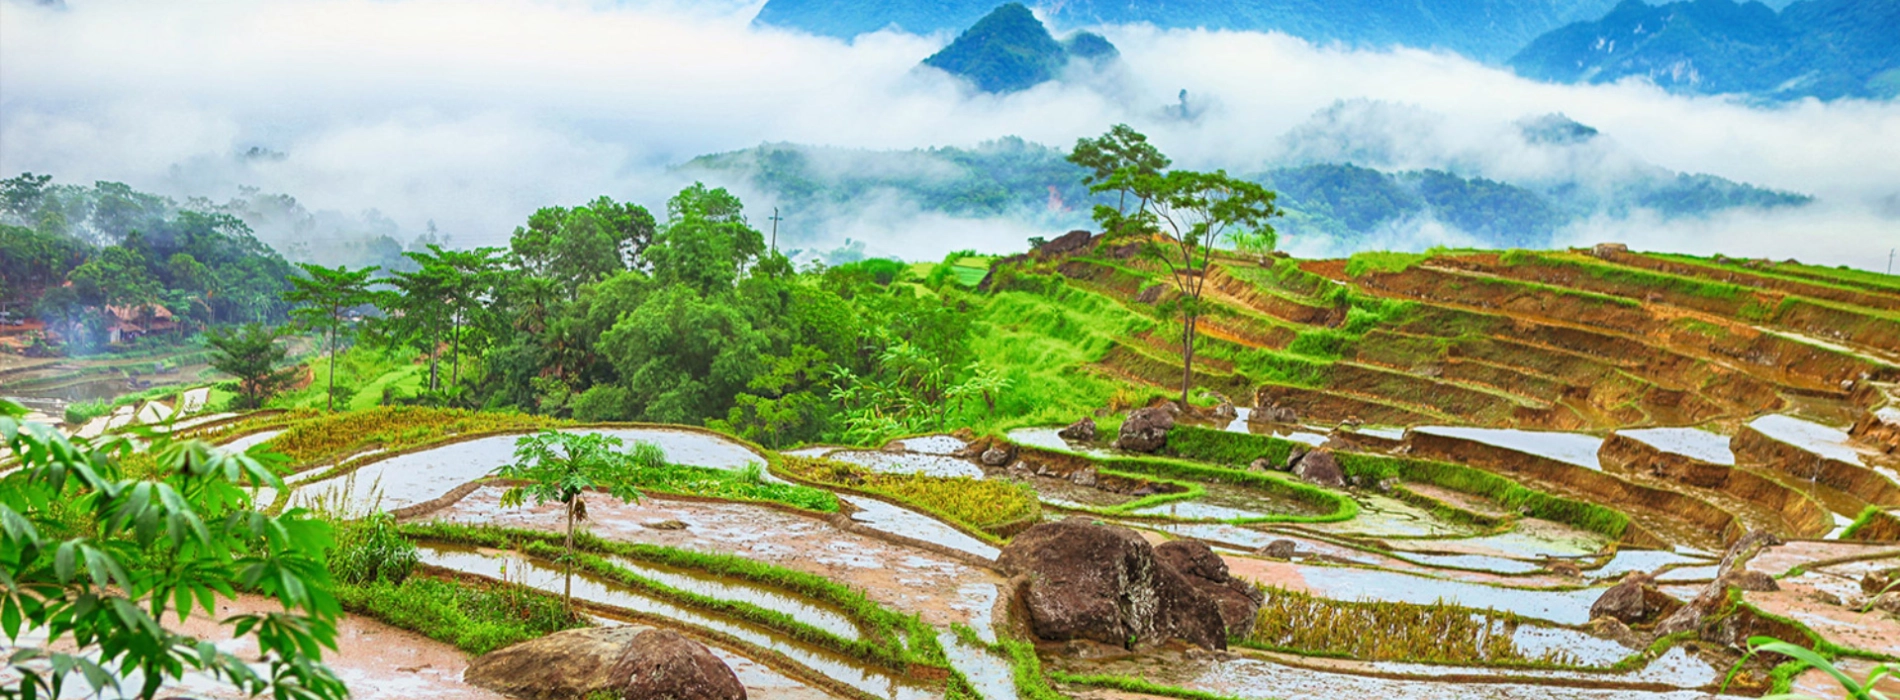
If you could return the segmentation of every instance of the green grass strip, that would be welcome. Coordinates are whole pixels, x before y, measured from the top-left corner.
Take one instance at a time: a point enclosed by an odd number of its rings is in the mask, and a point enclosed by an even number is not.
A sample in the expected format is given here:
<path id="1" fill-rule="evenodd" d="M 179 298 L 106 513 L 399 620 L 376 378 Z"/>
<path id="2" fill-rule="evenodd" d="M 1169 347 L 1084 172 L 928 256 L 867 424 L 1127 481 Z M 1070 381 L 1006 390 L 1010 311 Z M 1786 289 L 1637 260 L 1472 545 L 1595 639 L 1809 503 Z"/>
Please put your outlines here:
<path id="1" fill-rule="evenodd" d="M 1237 525 L 1276 522 L 1299 523 L 1337 522 L 1352 519 L 1360 513 L 1357 502 L 1343 494 L 1307 484 L 1276 472 L 1256 472 L 1209 465 L 1163 457 L 1103 457 L 1041 447 L 1018 445 L 1018 449 L 1033 453 L 1039 451 L 1089 460 L 1113 473 L 1227 484 L 1277 493 L 1320 508 L 1327 512 L 1317 515 L 1269 514 L 1256 517 L 1201 521 L 1220 522 Z"/>
<path id="2" fill-rule="evenodd" d="M 1380 480 L 1391 478 L 1428 484 L 1487 498 L 1506 508 L 1533 517 L 1570 525 L 1615 539 L 1620 538 L 1629 524 L 1628 516 L 1604 506 L 1556 496 L 1528 488 L 1507 478 L 1475 468 L 1450 463 L 1336 451 L 1335 457 L 1342 469 L 1350 476 Z"/>
<path id="3" fill-rule="evenodd" d="M 1052 679 L 1061 683 L 1106 688 L 1142 694 L 1178 698 L 1185 700 L 1241 700 L 1241 698 L 1204 691 L 1164 685 L 1143 679 L 1129 677 L 1105 675 L 1079 675 L 1056 671 L 1050 674 Z"/>

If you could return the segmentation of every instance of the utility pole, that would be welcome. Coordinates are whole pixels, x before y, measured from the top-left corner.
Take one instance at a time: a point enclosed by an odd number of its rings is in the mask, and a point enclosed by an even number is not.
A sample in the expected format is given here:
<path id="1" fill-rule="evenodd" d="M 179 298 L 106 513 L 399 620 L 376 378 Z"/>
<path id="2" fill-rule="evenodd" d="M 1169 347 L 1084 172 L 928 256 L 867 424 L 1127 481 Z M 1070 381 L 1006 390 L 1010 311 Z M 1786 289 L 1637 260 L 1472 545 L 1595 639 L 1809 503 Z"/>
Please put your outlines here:
<path id="1" fill-rule="evenodd" d="M 772 217 L 768 220 L 772 221 L 771 250 L 776 253 L 776 235 L 778 224 L 782 219 L 779 215 L 779 209 L 775 205 Z"/>
<path id="2" fill-rule="evenodd" d="M 1887 274 L 1892 275 L 1893 273 L 1894 260 L 1896 251 L 1900 251 L 1900 248 L 1890 248 L 1889 263 L 1887 271 Z"/>

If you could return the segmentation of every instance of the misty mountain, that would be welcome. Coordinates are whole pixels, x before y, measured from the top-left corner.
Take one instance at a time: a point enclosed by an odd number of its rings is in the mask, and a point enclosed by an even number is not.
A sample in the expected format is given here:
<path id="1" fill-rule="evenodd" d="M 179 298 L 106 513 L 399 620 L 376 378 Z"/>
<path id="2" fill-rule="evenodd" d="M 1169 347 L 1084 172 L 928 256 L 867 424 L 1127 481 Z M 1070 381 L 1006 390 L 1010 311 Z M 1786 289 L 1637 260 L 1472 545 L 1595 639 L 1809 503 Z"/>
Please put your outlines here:
<path id="1" fill-rule="evenodd" d="M 1024 4 L 1010 3 L 999 7 L 978 21 L 948 46 L 923 61 L 923 65 L 939 69 L 968 80 L 984 92 L 1003 93 L 1019 91 L 1057 78 L 1072 59 L 1098 64 L 1116 59 L 1120 53 L 1104 37 L 1088 32 L 1079 32 L 1064 42 L 1058 42 Z"/>
<path id="2" fill-rule="evenodd" d="M 1884 98 L 1900 95 L 1900 0 L 1806 0 L 1790 4 L 1778 12 L 1757 2 L 1739 3 L 1729 0 L 1697 0 L 1652 6 L 1637 0 L 1626 0 L 1601 19 L 1569 25 L 1540 36 L 1509 62 L 1520 75 L 1553 82 L 1608 83 L 1635 76 L 1647 79 L 1672 92 L 1696 94 L 1738 93 L 1774 99 L 1863 97 Z"/>
<path id="3" fill-rule="evenodd" d="M 1612 0 L 1428 0 L 1404 3 L 1393 0 L 1284 1 L 1276 0 L 1174 0 L 1163 2 L 1137 2 L 1133 0 L 1070 0 L 1042 3 L 1037 7 L 1051 23 L 1061 28 L 1143 23 L 1163 28 L 1203 28 L 1213 30 L 1278 31 L 1316 43 L 1333 43 L 1371 47 L 1403 46 L 1450 50 L 1485 61 L 1500 62 L 1518 51 L 1534 38 L 1568 23 L 1596 18 L 1612 7 Z M 996 0 L 768 0 L 755 18 L 754 24 L 795 29 L 844 39 L 888 28 L 919 34 L 961 31 L 994 9 Z"/>
<path id="4" fill-rule="evenodd" d="M 1805 205 L 1810 197 L 1765 189 L 1712 176 L 1674 173 L 1659 168 L 1624 171 L 1606 181 L 1588 172 L 1572 178 L 1530 178 L 1509 182 L 1473 173 L 1426 167 L 1382 169 L 1344 162 L 1306 163 L 1276 166 L 1248 177 L 1277 190 L 1288 217 L 1274 221 L 1277 228 L 1309 249 L 1347 250 L 1431 222 L 1462 233 L 1476 244 L 1506 247 L 1544 247 L 1564 226 L 1597 216 L 1624 217 L 1643 210 L 1663 219 L 1703 216 L 1740 207 L 1769 208 Z M 834 219 L 877 206 L 899 205 L 908 209 L 970 219 L 1012 219 L 1048 229 L 1090 226 L 1089 213 L 1095 202 L 1110 203 L 1079 184 L 1084 170 L 1066 161 L 1064 151 L 1011 137 L 968 149 L 952 148 L 882 151 L 777 144 L 699 157 L 679 167 L 679 174 L 747 192 L 808 221 Z M 1555 115 L 1522 123 L 1524 141 L 1557 135 L 1586 142 L 1596 139 L 1595 130 Z"/>

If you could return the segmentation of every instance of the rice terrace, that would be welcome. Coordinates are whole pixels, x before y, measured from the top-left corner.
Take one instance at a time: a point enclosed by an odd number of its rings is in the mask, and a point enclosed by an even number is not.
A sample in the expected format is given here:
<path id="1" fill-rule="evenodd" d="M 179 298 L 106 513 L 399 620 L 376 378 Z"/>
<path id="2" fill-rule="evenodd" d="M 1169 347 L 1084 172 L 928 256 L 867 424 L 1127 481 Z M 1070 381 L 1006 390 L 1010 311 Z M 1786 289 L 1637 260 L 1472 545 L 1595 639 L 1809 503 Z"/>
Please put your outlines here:
<path id="1" fill-rule="evenodd" d="M 562 700 L 1132 700 L 1900 698 L 1900 279 L 1866 252 L 1900 241 L 1887 154 L 1900 130 L 1895 88 L 1891 1 L 1439 3 L 1430 8 L 1175 3 L 1161 10 L 1101 3 L 620 3 L 275 0 L 182 24 L 116 0 L 0 1 L 8 86 L 1 109 L 0 255 L 0 697 Z M 105 90 L 102 65 L 171 86 L 165 70 L 96 57 L 57 71 L 30 46 L 81 61 L 41 36 L 99 37 L 192 73 L 175 103 Z M 1327 105 L 1268 145 L 1252 121 L 1280 88 Z M 280 72 L 337 102 L 253 106 L 247 93 Z M 1790 119 L 1835 120 L 1800 157 L 1757 143 Z M 1732 180 L 1704 172 L 1696 150 L 1758 149 Z M 81 122 L 137 113 L 158 122 L 109 137 Z M 308 186 L 307 203 L 248 183 Z M 1464 100 L 1405 92 L 1421 80 Z"/>

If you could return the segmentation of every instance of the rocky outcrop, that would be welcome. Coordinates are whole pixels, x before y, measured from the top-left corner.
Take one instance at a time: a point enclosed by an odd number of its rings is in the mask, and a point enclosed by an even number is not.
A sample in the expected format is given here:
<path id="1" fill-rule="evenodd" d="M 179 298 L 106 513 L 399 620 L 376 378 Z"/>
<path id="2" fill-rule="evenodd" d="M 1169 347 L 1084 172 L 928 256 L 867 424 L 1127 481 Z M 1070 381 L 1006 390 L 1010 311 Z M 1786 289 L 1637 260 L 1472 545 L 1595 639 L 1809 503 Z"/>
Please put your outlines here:
<path id="1" fill-rule="evenodd" d="M 1889 406 L 1864 413 L 1850 429 L 1850 435 L 1863 442 L 1888 453 L 1900 453 L 1900 406 Z"/>
<path id="2" fill-rule="evenodd" d="M 1035 635 L 1050 641 L 1085 640 L 1131 648 L 1156 644 L 1177 638 L 1209 649 L 1225 649 L 1226 625 L 1218 602 L 1191 583 L 1186 575 L 1158 560 L 1154 547 L 1136 533 L 1125 528 L 1097 524 L 1086 518 L 1077 517 L 1038 525 L 1018 534 L 998 557 L 998 568 L 1013 579 Z"/>
<path id="3" fill-rule="evenodd" d="M 569 700 L 604 692 L 616 697 L 662 700 L 743 700 L 747 694 L 729 667 L 703 645 L 676 632 L 641 626 L 595 627 L 558 632 L 491 652 L 471 661 L 464 677 L 467 682 L 512 697 L 527 700 Z"/>
<path id="4" fill-rule="evenodd" d="M 592 692 L 614 689 L 616 685 L 611 673 L 614 664 L 634 637 L 646 630 L 637 626 L 568 630 L 523 642 L 477 657 L 470 662 L 464 677 L 468 683 L 524 700 L 561 700 L 583 697 Z"/>
<path id="5" fill-rule="evenodd" d="M 1604 592 L 1591 606 L 1590 615 L 1592 619 L 1610 618 L 1627 625 L 1647 624 L 1672 613 L 1681 606 L 1680 602 L 1657 589 L 1654 578 L 1643 574 L 1630 574 L 1617 584 Z"/>
<path id="6" fill-rule="evenodd" d="M 1204 543 L 1197 540 L 1173 540 L 1155 547 L 1155 555 L 1161 564 L 1182 574 L 1191 586 L 1216 602 L 1228 637 L 1244 637 L 1251 633 L 1264 597 L 1255 587 L 1231 575 L 1225 562 Z"/>
<path id="7" fill-rule="evenodd" d="M 1097 436 L 1097 426 L 1092 418 L 1085 417 L 1058 431 L 1058 436 L 1066 440 L 1078 442 L 1093 442 Z"/>
<path id="8" fill-rule="evenodd" d="M 1298 552 L 1297 543 L 1291 540 L 1279 539 L 1269 543 L 1258 550 L 1258 554 L 1265 557 L 1274 559 L 1289 560 L 1293 559 Z"/>
<path id="9" fill-rule="evenodd" d="M 1015 458 L 1014 448 L 1007 443 L 1000 442 L 989 447 L 981 452 L 979 458 L 982 464 L 993 467 L 1001 467 L 1009 464 Z"/>
<path id="10" fill-rule="evenodd" d="M 1317 448 L 1306 453 L 1293 463 L 1291 470 L 1295 475 L 1306 481 L 1324 486 L 1339 487 L 1345 484 L 1344 474 L 1331 449 Z"/>
<path id="11" fill-rule="evenodd" d="M 611 669 L 610 676 L 621 683 L 620 696 L 632 700 L 746 700 L 745 689 L 731 669 L 705 646 L 674 631 L 656 629 L 643 632 L 633 638 Z"/>
<path id="12" fill-rule="evenodd" d="M 1747 570 L 1747 564 L 1766 548 L 1782 545 L 1781 539 L 1766 531 L 1751 531 L 1729 546 L 1719 563 L 1715 579 L 1694 598 L 1656 626 L 1659 636 L 1697 630 L 1704 640 L 1727 644 L 1740 640 L 1746 640 L 1748 631 L 1767 622 L 1734 621 L 1738 617 L 1747 617 L 1745 609 L 1732 615 L 1723 615 L 1731 606 L 1728 592 L 1731 586 L 1749 590 L 1778 590 L 1772 578 Z"/>
<path id="13" fill-rule="evenodd" d="M 1035 250 L 1038 257 L 1046 260 L 1051 258 L 1073 254 L 1082 251 L 1087 248 L 1093 239 L 1092 233 L 1085 230 L 1073 230 L 1043 244 Z"/>
<path id="14" fill-rule="evenodd" d="M 1115 444 L 1117 448 L 1133 452 L 1150 453 L 1156 452 L 1166 445 L 1167 436 L 1175 422 L 1174 412 L 1165 407 L 1148 407 L 1131 412 L 1121 427 L 1118 438 Z"/>
<path id="15" fill-rule="evenodd" d="M 1231 421 L 1238 417 L 1238 409 L 1230 401 L 1223 401 L 1211 410 L 1210 416 L 1216 420 Z"/>

